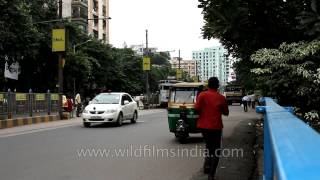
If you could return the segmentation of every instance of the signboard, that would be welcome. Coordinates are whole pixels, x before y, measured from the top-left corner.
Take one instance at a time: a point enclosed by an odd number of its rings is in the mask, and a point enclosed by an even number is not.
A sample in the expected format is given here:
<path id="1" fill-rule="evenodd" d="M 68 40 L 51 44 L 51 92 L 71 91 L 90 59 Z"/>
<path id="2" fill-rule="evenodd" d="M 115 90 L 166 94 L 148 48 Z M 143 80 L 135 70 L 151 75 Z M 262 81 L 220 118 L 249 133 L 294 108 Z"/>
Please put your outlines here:
<path id="1" fill-rule="evenodd" d="M 45 94 L 36 94 L 36 100 L 39 101 L 44 101 L 45 99 Z"/>
<path id="2" fill-rule="evenodd" d="M 25 93 L 16 93 L 16 101 L 26 101 L 27 99 L 27 97 Z"/>
<path id="3" fill-rule="evenodd" d="M 193 82 L 198 82 L 198 76 L 193 76 L 192 78 Z"/>
<path id="4" fill-rule="evenodd" d="M 148 57 L 143 57 L 143 70 L 145 71 L 149 71 L 150 70 L 150 66 L 151 62 L 150 64 L 150 58 Z"/>
<path id="5" fill-rule="evenodd" d="M 3 102 L 4 100 L 4 94 L 0 94 L 0 102 Z"/>
<path id="6" fill-rule="evenodd" d="M 65 29 L 53 29 L 52 32 L 52 52 L 64 52 L 65 50 L 65 43 L 66 45 L 65 41 L 66 37 L 65 39 Z"/>
<path id="7" fill-rule="evenodd" d="M 182 69 L 177 69 L 176 72 L 176 77 L 177 79 L 181 79 L 182 77 Z"/>
<path id="8" fill-rule="evenodd" d="M 19 64 L 18 62 L 14 63 L 13 63 L 9 66 L 7 62 L 6 61 L 5 66 L 4 77 L 7 78 L 11 79 L 18 80 L 19 68 Z"/>
<path id="9" fill-rule="evenodd" d="M 57 94 L 51 94 L 51 100 L 54 101 L 58 101 L 59 99 L 59 95 Z"/>

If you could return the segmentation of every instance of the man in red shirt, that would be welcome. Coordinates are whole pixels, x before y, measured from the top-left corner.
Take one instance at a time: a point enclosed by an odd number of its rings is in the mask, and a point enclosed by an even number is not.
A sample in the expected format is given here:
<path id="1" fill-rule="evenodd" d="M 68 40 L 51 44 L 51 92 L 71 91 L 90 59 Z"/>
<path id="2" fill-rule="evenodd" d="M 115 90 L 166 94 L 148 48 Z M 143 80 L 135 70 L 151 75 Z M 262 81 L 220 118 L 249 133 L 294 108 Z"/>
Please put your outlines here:
<path id="1" fill-rule="evenodd" d="M 198 97 L 195 105 L 195 109 L 199 114 L 199 118 L 197 122 L 197 127 L 201 130 L 207 149 L 209 153 L 209 157 L 205 157 L 204 172 L 209 174 L 208 179 L 213 180 L 215 175 L 216 169 L 218 165 L 220 153 L 221 153 L 221 140 L 223 124 L 222 121 L 222 114 L 228 116 L 229 112 L 228 105 L 225 97 L 218 92 L 217 90 L 219 86 L 219 80 L 215 77 L 211 77 L 208 81 L 209 90 L 204 92 L 200 93 Z"/>

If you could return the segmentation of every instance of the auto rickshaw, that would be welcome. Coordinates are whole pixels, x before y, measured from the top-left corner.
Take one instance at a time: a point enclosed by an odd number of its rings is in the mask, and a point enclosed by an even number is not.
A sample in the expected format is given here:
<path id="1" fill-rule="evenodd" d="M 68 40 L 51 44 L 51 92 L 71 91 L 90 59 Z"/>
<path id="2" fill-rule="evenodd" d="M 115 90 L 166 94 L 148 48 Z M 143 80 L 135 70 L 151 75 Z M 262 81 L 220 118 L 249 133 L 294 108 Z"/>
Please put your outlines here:
<path id="1" fill-rule="evenodd" d="M 204 90 L 205 86 L 205 83 L 198 83 L 200 82 L 190 83 L 184 82 L 182 83 L 178 83 L 173 85 L 170 90 L 170 96 L 168 102 L 168 109 L 167 107 L 168 115 L 168 120 L 169 128 L 170 132 L 174 133 L 176 137 L 180 143 L 184 143 L 190 133 L 201 133 L 197 127 L 197 123 L 198 115 L 194 109 L 195 101 L 196 103 L 196 98 L 200 92 Z"/>

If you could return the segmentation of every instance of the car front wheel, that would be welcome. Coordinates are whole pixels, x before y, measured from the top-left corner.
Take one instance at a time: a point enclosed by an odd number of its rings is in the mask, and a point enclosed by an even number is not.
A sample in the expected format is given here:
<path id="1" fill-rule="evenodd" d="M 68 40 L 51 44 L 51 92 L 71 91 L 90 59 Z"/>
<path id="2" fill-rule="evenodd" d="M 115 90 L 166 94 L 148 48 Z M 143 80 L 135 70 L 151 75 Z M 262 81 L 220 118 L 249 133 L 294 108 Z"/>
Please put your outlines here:
<path id="1" fill-rule="evenodd" d="M 116 126 L 121 126 L 123 121 L 123 117 L 122 113 L 119 113 L 119 114 L 116 124 L 118 125 Z"/>
<path id="2" fill-rule="evenodd" d="M 83 126 L 86 127 L 90 127 L 90 123 L 88 122 L 83 122 Z"/>
<path id="3" fill-rule="evenodd" d="M 138 116 L 137 111 L 135 111 L 131 120 L 131 123 L 136 123 Z"/>

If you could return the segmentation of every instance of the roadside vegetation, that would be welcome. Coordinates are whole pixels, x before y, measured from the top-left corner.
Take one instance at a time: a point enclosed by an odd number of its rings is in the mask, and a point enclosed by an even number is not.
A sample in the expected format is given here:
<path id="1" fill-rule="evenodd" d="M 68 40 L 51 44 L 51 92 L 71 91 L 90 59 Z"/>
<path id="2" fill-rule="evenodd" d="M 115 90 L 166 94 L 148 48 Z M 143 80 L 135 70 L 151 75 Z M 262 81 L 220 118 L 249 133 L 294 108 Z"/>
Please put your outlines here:
<path id="1" fill-rule="evenodd" d="M 237 76 L 237 81 L 245 86 L 246 90 L 261 90 L 264 96 L 274 97 L 278 99 L 280 104 L 294 106 L 296 111 L 296 114 L 315 127 L 319 126 L 320 105 L 319 107 L 320 97 L 320 22 L 320 2 L 316 0 L 299 0 L 281 1 L 275 0 L 265 1 L 255 0 L 251 1 L 241 0 L 199 0 L 199 8 L 202 8 L 205 21 L 202 31 L 204 38 L 208 39 L 215 38 L 220 39 L 221 43 L 226 47 L 231 55 L 241 60 L 234 65 Z"/>

